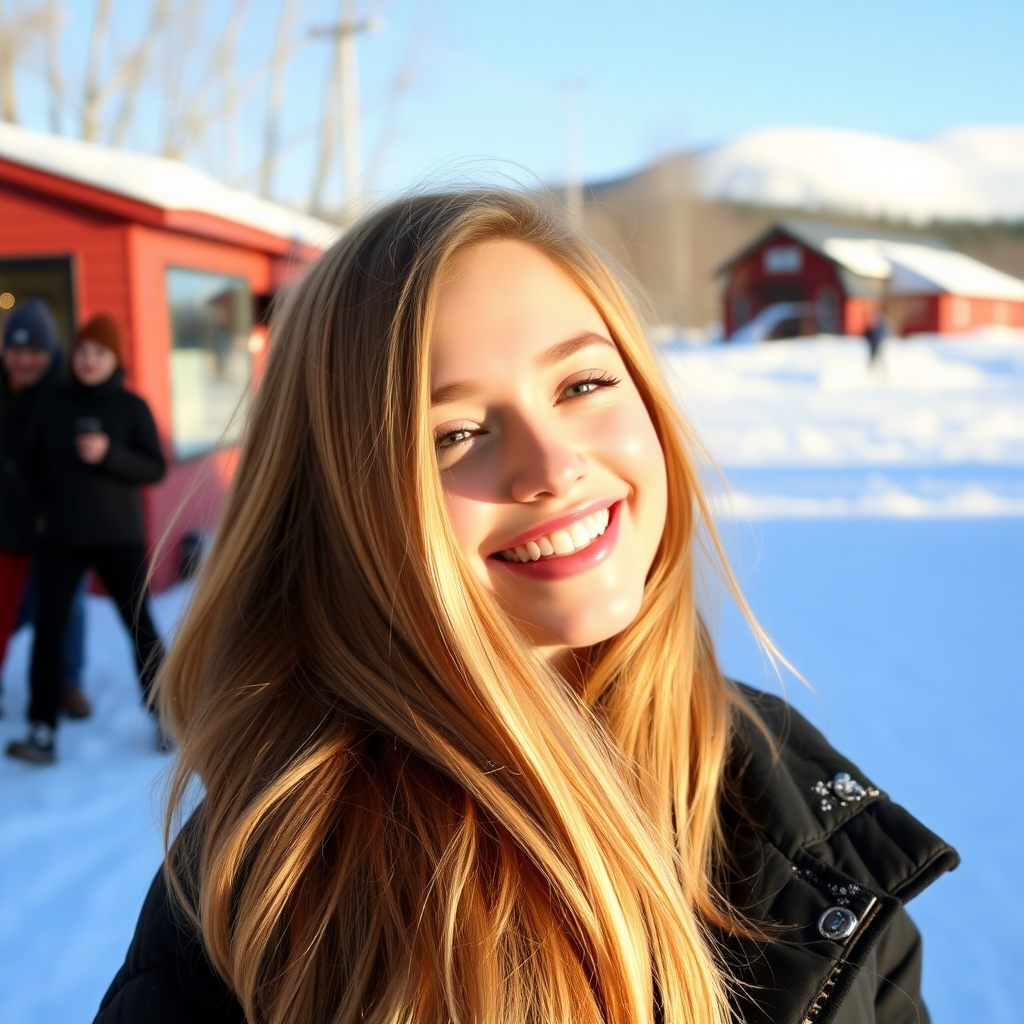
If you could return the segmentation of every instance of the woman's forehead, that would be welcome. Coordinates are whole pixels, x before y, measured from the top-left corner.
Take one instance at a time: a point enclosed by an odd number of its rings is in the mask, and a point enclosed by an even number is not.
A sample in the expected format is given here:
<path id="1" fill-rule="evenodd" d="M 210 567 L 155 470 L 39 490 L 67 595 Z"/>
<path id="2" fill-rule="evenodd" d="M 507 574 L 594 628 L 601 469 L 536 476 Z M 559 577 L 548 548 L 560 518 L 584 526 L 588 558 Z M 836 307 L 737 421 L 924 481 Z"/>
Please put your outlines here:
<path id="1" fill-rule="evenodd" d="M 479 244 L 468 254 L 457 272 L 446 279 L 439 288 L 431 345 L 431 384 L 435 388 L 474 372 L 492 372 L 502 365 L 533 364 L 554 346 L 570 343 L 586 334 L 610 343 L 610 334 L 600 312 L 580 287 L 561 268 L 536 247 L 520 241 L 503 240 Z"/>

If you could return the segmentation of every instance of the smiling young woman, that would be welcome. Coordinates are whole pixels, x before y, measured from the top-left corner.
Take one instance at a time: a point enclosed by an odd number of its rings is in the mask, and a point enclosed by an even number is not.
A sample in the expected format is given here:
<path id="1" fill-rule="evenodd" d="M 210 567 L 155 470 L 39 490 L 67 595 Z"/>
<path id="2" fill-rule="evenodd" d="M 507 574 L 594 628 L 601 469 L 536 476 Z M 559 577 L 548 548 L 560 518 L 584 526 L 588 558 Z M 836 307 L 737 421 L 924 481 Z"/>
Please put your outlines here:
<path id="1" fill-rule="evenodd" d="M 403 199 L 360 222 L 291 292 L 274 321 L 275 342 L 217 539 L 158 681 L 160 704 L 180 742 L 167 834 L 197 779 L 206 797 L 174 841 L 146 902 L 129 957 L 102 1004 L 99 1020 L 565 1024 L 724 1024 L 734 1012 L 749 1021 L 901 1020 L 919 1010 L 917 937 L 900 904 L 956 861 L 953 852 L 875 789 L 788 708 L 723 679 L 694 596 L 699 533 L 718 549 L 691 455 L 695 445 L 672 403 L 626 298 L 596 254 L 529 195 L 506 191 L 473 191 Z"/>

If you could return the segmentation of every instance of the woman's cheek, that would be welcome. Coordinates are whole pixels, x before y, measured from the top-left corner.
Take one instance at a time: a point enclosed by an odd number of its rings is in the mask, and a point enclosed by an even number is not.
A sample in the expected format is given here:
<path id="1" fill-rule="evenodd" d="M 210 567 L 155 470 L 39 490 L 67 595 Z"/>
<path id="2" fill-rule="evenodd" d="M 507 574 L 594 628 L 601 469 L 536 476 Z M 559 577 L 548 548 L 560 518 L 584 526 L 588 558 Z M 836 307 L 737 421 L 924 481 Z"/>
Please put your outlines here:
<path id="1" fill-rule="evenodd" d="M 488 552 L 482 551 L 482 546 L 490 531 L 489 505 L 464 493 L 450 491 L 446 492 L 446 502 L 449 518 L 459 549 L 479 579 L 485 584 L 488 580 L 485 560 Z"/>
<path id="2" fill-rule="evenodd" d="M 588 431 L 592 453 L 638 490 L 652 489 L 655 493 L 664 492 L 666 476 L 664 457 L 659 439 L 642 400 L 636 395 L 635 400 L 607 410 L 607 415 L 597 418 Z"/>

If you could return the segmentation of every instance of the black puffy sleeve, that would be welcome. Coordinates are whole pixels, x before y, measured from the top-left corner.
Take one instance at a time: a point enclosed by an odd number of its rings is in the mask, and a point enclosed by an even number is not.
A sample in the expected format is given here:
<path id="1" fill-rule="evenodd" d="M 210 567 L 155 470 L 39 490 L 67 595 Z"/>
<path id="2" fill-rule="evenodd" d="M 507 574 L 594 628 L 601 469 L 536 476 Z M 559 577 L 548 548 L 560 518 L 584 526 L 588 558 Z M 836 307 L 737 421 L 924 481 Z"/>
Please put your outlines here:
<path id="1" fill-rule="evenodd" d="M 166 465 L 152 413 L 144 400 L 131 394 L 132 404 L 129 444 L 117 444 L 112 441 L 108 452 L 100 465 L 106 474 L 124 483 L 143 485 L 156 483 L 162 479 L 166 470 Z"/>
<path id="2" fill-rule="evenodd" d="M 126 959 L 102 1000 L 94 1024 L 245 1024 L 245 1016 L 236 998 L 214 969 L 206 954 L 201 940 L 181 913 L 176 913 L 161 870 L 156 876 L 146 897 Z"/>

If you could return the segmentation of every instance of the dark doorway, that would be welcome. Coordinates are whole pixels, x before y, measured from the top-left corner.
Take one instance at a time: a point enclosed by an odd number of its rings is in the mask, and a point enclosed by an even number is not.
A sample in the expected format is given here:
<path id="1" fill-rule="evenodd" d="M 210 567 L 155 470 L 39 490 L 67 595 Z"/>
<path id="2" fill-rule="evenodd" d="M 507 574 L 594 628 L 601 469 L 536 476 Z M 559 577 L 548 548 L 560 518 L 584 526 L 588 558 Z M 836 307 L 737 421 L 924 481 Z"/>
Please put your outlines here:
<path id="1" fill-rule="evenodd" d="M 20 303 L 33 298 L 42 300 L 47 303 L 54 317 L 62 347 L 68 351 L 74 331 L 75 315 L 72 257 L 56 257 L 13 259 L 0 259 L 0 332 L 10 312 Z"/>
<path id="2" fill-rule="evenodd" d="M 757 290 L 758 298 L 762 308 L 781 302 L 803 302 L 807 300 L 807 289 L 799 284 L 783 284 L 763 284 Z"/>

